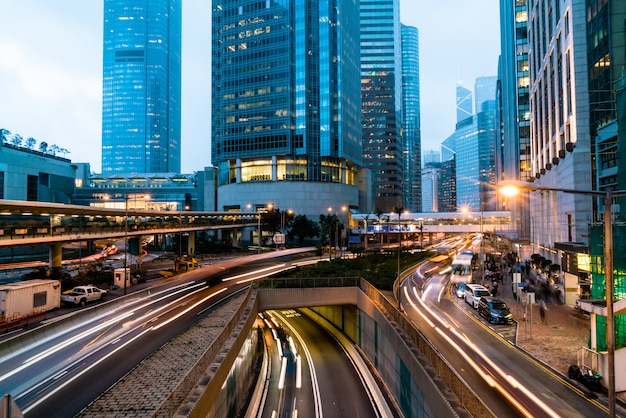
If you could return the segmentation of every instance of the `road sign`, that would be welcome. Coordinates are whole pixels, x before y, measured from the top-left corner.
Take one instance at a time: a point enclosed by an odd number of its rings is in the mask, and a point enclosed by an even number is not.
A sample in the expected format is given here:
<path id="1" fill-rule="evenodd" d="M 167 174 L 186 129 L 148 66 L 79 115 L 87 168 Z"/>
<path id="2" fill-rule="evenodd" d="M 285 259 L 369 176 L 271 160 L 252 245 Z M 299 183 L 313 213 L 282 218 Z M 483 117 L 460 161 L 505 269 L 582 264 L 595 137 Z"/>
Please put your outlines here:
<path id="1" fill-rule="evenodd" d="M 281 233 L 278 233 L 273 236 L 273 242 L 276 244 L 284 244 L 285 242 L 285 235 Z"/>

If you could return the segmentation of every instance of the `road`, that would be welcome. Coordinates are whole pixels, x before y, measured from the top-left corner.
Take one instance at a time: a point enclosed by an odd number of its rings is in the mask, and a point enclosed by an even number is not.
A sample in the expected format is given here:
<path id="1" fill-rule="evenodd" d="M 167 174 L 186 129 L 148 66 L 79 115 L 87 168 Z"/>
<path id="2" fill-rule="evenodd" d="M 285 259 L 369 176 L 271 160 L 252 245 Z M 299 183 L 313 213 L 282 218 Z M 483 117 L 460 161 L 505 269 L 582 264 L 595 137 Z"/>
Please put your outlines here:
<path id="1" fill-rule="evenodd" d="M 281 338 L 270 340 L 270 353 L 272 361 L 271 382 L 261 417 L 268 418 L 274 417 L 287 418 L 298 416 L 337 418 L 349 416 L 371 418 L 380 417 L 371 395 L 350 358 L 337 341 L 315 321 L 295 310 L 265 312 L 268 322 L 278 325 L 276 334 Z"/>
<path id="2" fill-rule="evenodd" d="M 434 270 L 432 275 L 425 280 L 414 274 L 407 279 L 402 288 L 403 308 L 424 334 L 469 384 L 475 392 L 492 410 L 496 416 L 590 417 L 606 415 L 607 409 L 597 400 L 586 397 L 584 392 L 513 345 L 510 325 L 490 325 L 480 318 L 474 309 L 447 291 L 449 274 L 437 274 L 439 270 Z M 422 271 L 430 270 L 433 266 L 425 265 Z"/>
<path id="3" fill-rule="evenodd" d="M 248 287 L 249 281 L 285 268 L 290 255 L 285 253 L 274 259 L 275 255 L 255 257 L 253 261 L 232 260 L 183 274 L 151 288 L 148 296 L 127 295 L 122 302 L 98 304 L 98 316 L 89 315 L 73 316 L 66 320 L 48 325 L 45 337 L 31 341 L 17 334 L 0 347 L 2 358 L 0 364 L 0 393 L 9 393 L 27 417 L 62 417 L 73 416 L 126 373 L 166 342 L 206 314 L 208 309 L 222 298 Z M 225 281 L 213 285 L 215 276 Z M 13 349 L 6 349 L 9 344 Z"/>

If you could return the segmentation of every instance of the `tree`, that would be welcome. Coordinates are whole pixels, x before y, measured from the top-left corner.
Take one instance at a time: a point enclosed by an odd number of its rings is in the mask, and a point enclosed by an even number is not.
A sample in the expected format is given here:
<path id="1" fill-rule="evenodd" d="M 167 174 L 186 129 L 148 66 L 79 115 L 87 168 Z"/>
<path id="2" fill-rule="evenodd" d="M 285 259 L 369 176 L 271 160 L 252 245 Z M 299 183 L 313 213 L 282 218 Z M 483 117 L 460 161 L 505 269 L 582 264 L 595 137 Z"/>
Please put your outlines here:
<path id="1" fill-rule="evenodd" d="M 11 144 L 15 146 L 20 147 L 23 141 L 23 140 L 22 136 L 18 134 L 14 134 L 11 139 L 10 142 Z"/>
<path id="2" fill-rule="evenodd" d="M 59 148 L 56 144 L 52 144 L 54 145 L 50 146 L 48 150 L 51 155 L 56 156 L 56 153 L 59 152 Z"/>
<path id="3" fill-rule="evenodd" d="M 4 143 L 8 141 L 9 137 L 11 134 L 11 132 L 3 128 L 0 128 L 0 140 Z"/>
<path id="4" fill-rule="evenodd" d="M 262 219 L 264 230 L 270 232 L 275 233 L 279 232 L 281 224 L 281 215 L 280 210 L 276 208 L 272 208 L 272 209 L 262 215 Z"/>
<path id="5" fill-rule="evenodd" d="M 327 235 L 328 237 L 329 245 L 337 240 L 337 239 L 341 234 L 345 226 L 340 222 L 338 217 L 336 214 L 330 215 L 325 215 L 321 214 L 320 217 L 320 221 L 319 223 L 322 241 L 325 241 Z"/>
<path id="6" fill-rule="evenodd" d="M 43 153 L 47 153 L 48 149 L 48 143 L 44 141 L 41 141 L 39 145 L 39 151 Z"/>
<path id="7" fill-rule="evenodd" d="M 318 224 L 312 220 L 308 219 L 306 215 L 298 215 L 293 218 L 291 224 L 291 228 L 287 234 L 290 239 L 296 238 L 301 246 L 307 237 L 312 238 L 320 235 L 320 230 Z"/>
<path id="8" fill-rule="evenodd" d="M 25 147 L 32 150 L 34 147 L 36 143 L 36 141 L 34 138 L 30 137 L 25 141 Z"/>

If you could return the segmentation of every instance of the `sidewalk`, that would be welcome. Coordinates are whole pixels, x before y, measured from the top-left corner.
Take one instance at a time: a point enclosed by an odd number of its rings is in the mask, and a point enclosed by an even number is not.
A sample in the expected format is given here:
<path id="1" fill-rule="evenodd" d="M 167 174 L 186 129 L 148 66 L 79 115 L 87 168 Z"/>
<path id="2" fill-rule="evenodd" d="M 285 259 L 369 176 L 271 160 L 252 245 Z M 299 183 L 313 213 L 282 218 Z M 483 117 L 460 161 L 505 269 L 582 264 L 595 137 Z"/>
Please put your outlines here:
<path id="1" fill-rule="evenodd" d="M 516 345 L 526 351 L 539 360 L 567 377 L 569 365 L 577 364 L 577 353 L 580 348 L 588 345 L 590 330 L 590 318 L 584 314 L 570 306 L 548 302 L 545 314 L 545 320 L 542 324 L 538 303 L 532 304 L 532 309 L 519 302 L 514 296 L 511 284 L 512 281 L 509 274 L 503 274 L 503 284 L 499 286 L 497 296 L 508 304 L 517 326 Z"/>

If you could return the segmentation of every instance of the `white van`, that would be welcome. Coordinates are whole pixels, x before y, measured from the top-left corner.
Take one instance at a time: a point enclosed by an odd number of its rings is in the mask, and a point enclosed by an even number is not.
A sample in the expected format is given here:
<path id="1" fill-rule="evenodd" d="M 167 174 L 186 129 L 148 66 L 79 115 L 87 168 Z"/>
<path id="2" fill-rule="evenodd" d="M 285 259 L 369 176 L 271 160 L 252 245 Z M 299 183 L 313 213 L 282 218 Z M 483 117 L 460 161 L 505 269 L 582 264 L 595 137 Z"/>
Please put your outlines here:
<path id="1" fill-rule="evenodd" d="M 466 287 L 464 297 L 465 302 L 472 306 L 475 309 L 477 309 L 481 297 L 485 296 L 487 297 L 491 296 L 489 290 L 482 286 L 477 284 L 467 284 Z"/>

